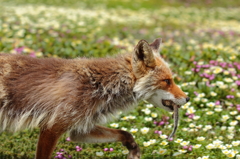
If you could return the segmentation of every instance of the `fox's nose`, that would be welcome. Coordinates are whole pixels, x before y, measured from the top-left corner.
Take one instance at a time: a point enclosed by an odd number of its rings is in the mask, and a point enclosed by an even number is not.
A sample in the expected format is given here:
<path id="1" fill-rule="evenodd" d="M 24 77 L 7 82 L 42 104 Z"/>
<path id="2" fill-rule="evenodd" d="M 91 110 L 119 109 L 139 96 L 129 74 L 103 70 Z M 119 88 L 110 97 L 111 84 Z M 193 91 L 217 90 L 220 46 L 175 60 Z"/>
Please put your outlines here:
<path id="1" fill-rule="evenodd" d="M 186 101 L 187 103 L 190 99 L 188 96 L 186 99 Z"/>

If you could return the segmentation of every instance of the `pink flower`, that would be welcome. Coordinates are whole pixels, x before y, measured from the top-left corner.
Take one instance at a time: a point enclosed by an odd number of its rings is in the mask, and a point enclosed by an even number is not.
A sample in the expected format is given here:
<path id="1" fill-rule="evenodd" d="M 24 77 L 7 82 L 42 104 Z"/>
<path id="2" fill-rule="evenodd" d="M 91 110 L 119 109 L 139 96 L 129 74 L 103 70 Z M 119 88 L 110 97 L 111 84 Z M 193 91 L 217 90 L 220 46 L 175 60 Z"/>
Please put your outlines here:
<path id="1" fill-rule="evenodd" d="M 104 148 L 104 151 L 108 151 L 108 148 Z"/>
<path id="2" fill-rule="evenodd" d="M 70 138 L 71 137 L 67 137 L 66 141 L 71 141 Z"/>

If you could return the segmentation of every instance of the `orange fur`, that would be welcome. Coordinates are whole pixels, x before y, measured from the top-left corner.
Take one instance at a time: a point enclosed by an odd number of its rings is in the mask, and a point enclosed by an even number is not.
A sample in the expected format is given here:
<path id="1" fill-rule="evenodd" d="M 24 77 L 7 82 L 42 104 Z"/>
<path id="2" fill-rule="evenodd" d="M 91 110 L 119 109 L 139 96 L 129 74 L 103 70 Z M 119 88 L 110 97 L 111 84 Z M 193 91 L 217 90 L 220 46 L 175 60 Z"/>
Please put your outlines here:
<path id="1" fill-rule="evenodd" d="M 120 111 L 126 111 L 132 108 L 139 101 L 143 99 L 149 100 L 159 94 L 159 90 L 169 92 L 171 98 L 182 104 L 185 102 L 186 95 L 178 88 L 172 79 L 172 74 L 166 62 L 159 56 L 158 52 L 161 40 L 157 39 L 152 44 L 148 44 L 145 40 L 141 40 L 135 48 L 133 54 L 129 54 L 121 55 L 115 58 L 85 59 L 56 59 L 52 58 L 38 59 L 20 55 L 14 55 L 0 54 L 0 132 L 5 130 L 12 131 L 16 131 L 28 128 L 40 127 L 40 132 L 36 155 L 36 159 L 46 159 L 50 158 L 58 139 L 64 132 L 69 131 L 73 141 L 88 142 L 110 142 L 121 141 L 130 151 L 128 159 L 135 159 L 140 158 L 140 150 L 133 138 L 128 132 L 106 128 L 97 125 L 106 123 L 108 121 Z M 165 79 L 171 79 L 172 85 L 166 85 Z M 154 104 L 161 105 L 159 98 L 154 99 Z"/>

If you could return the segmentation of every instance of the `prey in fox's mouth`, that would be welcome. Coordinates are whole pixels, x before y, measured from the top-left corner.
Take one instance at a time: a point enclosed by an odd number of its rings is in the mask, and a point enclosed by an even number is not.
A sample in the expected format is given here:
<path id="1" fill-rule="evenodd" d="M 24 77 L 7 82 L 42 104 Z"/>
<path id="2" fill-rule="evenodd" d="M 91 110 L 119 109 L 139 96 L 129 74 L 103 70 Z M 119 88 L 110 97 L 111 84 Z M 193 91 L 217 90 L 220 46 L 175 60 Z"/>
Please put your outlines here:
<path id="1" fill-rule="evenodd" d="M 180 108 L 181 106 L 174 103 L 173 101 L 169 100 L 164 100 L 163 98 L 162 102 L 163 106 L 167 107 L 172 111 L 174 111 L 174 107 Z"/>

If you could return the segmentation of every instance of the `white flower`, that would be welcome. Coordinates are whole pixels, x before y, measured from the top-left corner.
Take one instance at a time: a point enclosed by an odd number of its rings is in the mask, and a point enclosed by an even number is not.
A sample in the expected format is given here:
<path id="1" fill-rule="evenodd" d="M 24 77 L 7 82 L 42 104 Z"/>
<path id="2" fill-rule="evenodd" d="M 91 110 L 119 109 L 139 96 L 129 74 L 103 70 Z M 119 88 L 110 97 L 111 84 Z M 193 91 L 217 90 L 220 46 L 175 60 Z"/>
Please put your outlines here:
<path id="1" fill-rule="evenodd" d="M 205 128 L 209 130 L 210 129 L 212 129 L 212 126 L 210 125 L 205 125 Z"/>
<path id="2" fill-rule="evenodd" d="M 215 103 L 214 102 L 210 102 L 206 104 L 208 107 L 214 107 L 215 105 Z"/>
<path id="3" fill-rule="evenodd" d="M 159 115 L 156 113 L 151 113 L 151 115 L 154 119 L 155 118 Z"/>
<path id="4" fill-rule="evenodd" d="M 127 150 L 123 150 L 122 153 L 126 155 L 127 154 L 130 152 Z"/>
<path id="5" fill-rule="evenodd" d="M 223 115 L 222 117 L 222 121 L 225 121 L 229 119 L 229 116 L 227 115 Z"/>
<path id="6" fill-rule="evenodd" d="M 186 71 L 184 72 L 187 76 L 188 75 L 192 74 L 192 71 Z"/>
<path id="7" fill-rule="evenodd" d="M 197 141 L 204 141 L 205 139 L 205 137 L 200 136 L 202 137 L 197 137 Z"/>
<path id="8" fill-rule="evenodd" d="M 163 134 L 159 136 L 161 137 L 159 138 L 165 139 L 169 136 Z"/>
<path id="9" fill-rule="evenodd" d="M 235 146 L 239 146 L 240 144 L 240 140 L 236 141 L 232 141 L 232 145 Z"/>
<path id="10" fill-rule="evenodd" d="M 215 148 L 219 148 L 219 147 L 223 142 L 220 140 L 216 140 L 214 141 L 213 142 L 213 146 L 214 144 Z"/>
<path id="11" fill-rule="evenodd" d="M 187 113 L 192 114 L 193 114 L 197 111 L 193 108 L 195 107 L 190 107 L 187 109 Z"/>
<path id="12" fill-rule="evenodd" d="M 137 128 L 133 128 L 129 131 L 132 133 L 135 133 L 139 130 Z"/>
<path id="13" fill-rule="evenodd" d="M 127 128 L 123 127 L 122 126 L 121 130 L 126 131 L 127 131 Z"/>
<path id="14" fill-rule="evenodd" d="M 211 115 L 215 113 L 213 111 L 210 111 L 206 112 L 207 115 Z"/>
<path id="15" fill-rule="evenodd" d="M 160 154 L 161 155 L 166 153 L 168 151 L 166 149 L 162 149 L 160 148 L 158 152 L 158 154 Z"/>
<path id="16" fill-rule="evenodd" d="M 225 148 L 232 148 L 232 145 L 228 144 L 224 145 L 227 147 Z"/>
<path id="17" fill-rule="evenodd" d="M 236 116 L 236 119 L 239 120 L 240 120 L 240 115 Z"/>
<path id="18" fill-rule="evenodd" d="M 182 146 L 186 146 L 191 142 L 189 141 L 184 141 L 180 143 Z"/>
<path id="19" fill-rule="evenodd" d="M 105 154 L 102 152 L 96 152 L 96 156 L 103 156 Z"/>
<path id="20" fill-rule="evenodd" d="M 147 104 L 146 105 L 147 108 L 152 108 L 153 106 L 153 104 L 149 104 L 151 103 Z"/>
<path id="21" fill-rule="evenodd" d="M 144 117 L 145 121 L 152 121 L 152 117 L 145 117 L 145 119 Z"/>
<path id="22" fill-rule="evenodd" d="M 179 152 L 176 152 L 172 154 L 174 155 L 172 156 L 177 156 L 183 153 Z"/>
<path id="23" fill-rule="evenodd" d="M 148 140 L 147 142 L 143 142 L 144 147 L 147 147 L 151 145 L 151 144 Z"/>
<path id="24" fill-rule="evenodd" d="M 209 144 L 205 147 L 208 149 L 214 149 L 215 147 L 215 145 L 211 144 Z"/>
<path id="25" fill-rule="evenodd" d="M 133 116 L 131 115 L 127 117 L 130 119 L 136 119 L 136 116 Z"/>
<path id="26" fill-rule="evenodd" d="M 150 142 L 150 144 L 155 144 L 156 143 L 156 139 L 152 139 L 148 142 Z"/>
<path id="27" fill-rule="evenodd" d="M 196 120 L 200 119 L 200 116 L 194 116 L 193 119 Z"/>
<path id="28" fill-rule="evenodd" d="M 180 143 L 184 140 L 182 139 L 178 139 L 173 142 Z"/>
<path id="29" fill-rule="evenodd" d="M 201 144 L 195 144 L 197 145 L 193 145 L 193 149 L 194 147 L 196 149 L 201 147 Z"/>
<path id="30" fill-rule="evenodd" d="M 149 130 L 149 128 L 145 127 L 141 129 L 141 133 L 143 134 L 147 134 Z"/>
<path id="31" fill-rule="evenodd" d="M 239 113 L 236 111 L 232 111 L 231 110 L 230 115 L 237 115 Z"/>
<path id="32" fill-rule="evenodd" d="M 223 80 L 228 83 L 230 83 L 235 82 L 230 78 L 224 78 Z"/>
<path id="33" fill-rule="evenodd" d="M 211 93 L 210 91 L 210 95 L 213 96 L 217 96 L 217 93 L 216 93 L 212 91 Z"/>
<path id="34" fill-rule="evenodd" d="M 119 124 L 117 123 L 113 123 L 109 125 L 112 127 L 117 128 L 119 127 Z"/>
<path id="35" fill-rule="evenodd" d="M 214 111 L 219 112 L 223 111 L 222 110 L 222 108 L 215 108 Z"/>
<path id="36" fill-rule="evenodd" d="M 142 109 L 143 112 L 147 115 L 151 113 L 151 110 L 147 108 L 146 109 Z"/>
<path id="37" fill-rule="evenodd" d="M 238 123 L 238 121 L 234 120 L 235 121 L 231 121 L 229 124 L 232 126 L 236 126 Z"/>
<path id="38" fill-rule="evenodd" d="M 120 119 L 122 120 L 128 120 L 129 119 L 128 116 L 125 116 Z"/>
<path id="39" fill-rule="evenodd" d="M 199 92 L 198 97 L 202 98 L 205 97 L 205 93 L 200 93 Z"/>
<path id="40" fill-rule="evenodd" d="M 214 74 L 218 74 L 222 72 L 223 70 L 221 67 L 215 66 L 210 68 L 212 69 L 212 70 Z"/>
<path id="41" fill-rule="evenodd" d="M 159 144 L 164 146 L 168 144 L 168 142 L 164 140 L 165 141 L 163 141 Z"/>
<path id="42" fill-rule="evenodd" d="M 223 145 L 219 145 L 219 147 L 218 148 L 222 150 L 227 149 L 227 147 Z"/>
<path id="43" fill-rule="evenodd" d="M 179 153 L 186 153 L 187 151 L 188 150 L 181 149 L 177 151 L 181 152 Z"/>

